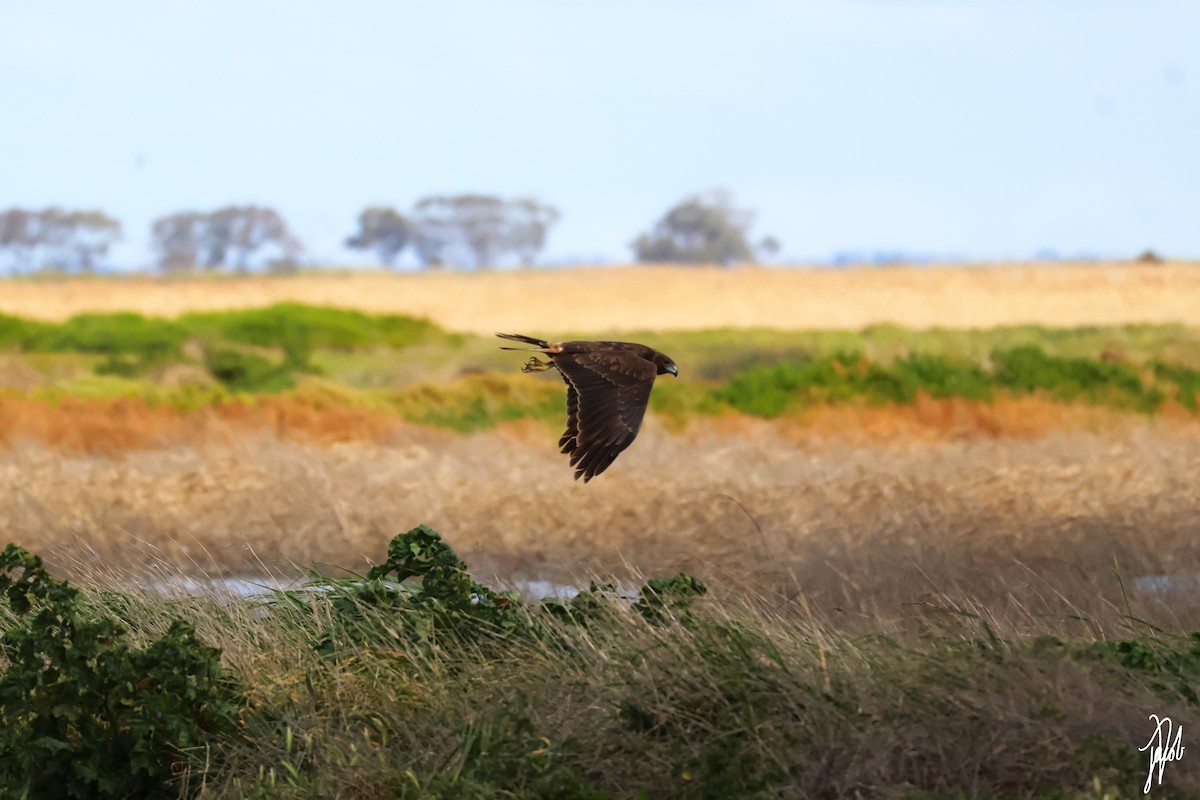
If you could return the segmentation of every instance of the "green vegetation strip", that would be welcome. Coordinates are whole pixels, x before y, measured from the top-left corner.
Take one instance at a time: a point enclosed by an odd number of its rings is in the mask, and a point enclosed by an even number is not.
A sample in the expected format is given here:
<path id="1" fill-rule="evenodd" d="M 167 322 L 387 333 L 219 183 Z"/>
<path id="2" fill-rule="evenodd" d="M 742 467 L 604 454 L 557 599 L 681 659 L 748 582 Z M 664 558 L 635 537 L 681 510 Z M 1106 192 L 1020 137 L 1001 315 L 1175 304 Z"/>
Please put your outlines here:
<path id="1" fill-rule="evenodd" d="M 264 394 L 317 385 L 347 401 L 397 411 L 413 421 L 473 431 L 522 417 L 555 421 L 562 415 L 561 387 L 553 377 L 520 376 L 513 354 L 500 351 L 492 339 L 451 334 L 422 319 L 282 303 L 262 309 L 184 315 L 174 321 L 131 314 L 80 315 L 57 325 L 0 315 L 0 349 L 24 353 L 27 358 L 84 358 L 92 375 L 111 378 L 111 383 L 77 380 L 52 387 L 51 394 L 135 394 L 188 407 L 241 394 Z M 1176 325 L 1051 329 L 1029 326 L 971 331 L 913 331 L 881 325 L 857 332 L 704 331 L 630 334 L 620 337 L 653 343 L 683 364 L 681 381 L 663 381 L 651 398 L 655 413 L 678 419 L 733 410 L 770 419 L 815 404 L 909 404 L 921 395 L 989 402 L 999 395 L 1040 395 L 1053 400 L 1085 403 L 1150 413 L 1172 402 L 1195 413 L 1200 392 L 1200 331 Z M 163 391 L 154 378 L 175 364 L 189 364 L 214 385 L 210 390 Z"/>
<path id="2" fill-rule="evenodd" d="M 803 614 L 764 611 L 761 603 L 712 599 L 703 583 L 687 575 L 651 581 L 629 600 L 609 585 L 593 585 L 569 601 L 532 602 L 479 585 L 437 532 L 422 525 L 391 540 L 385 562 L 354 579 L 315 578 L 307 587 L 225 605 L 212 599 L 170 600 L 141 592 L 77 588 L 48 574 L 39 558 L 11 544 L 0 555 L 0 797 L 275 797 L 655 798 L 842 796 L 866 786 L 883 796 L 1093 798 L 1139 796 L 1146 767 L 1122 721 L 1143 719 L 1146 707 L 1188 713 L 1200 706 L 1200 636 L 1156 634 L 1121 640 L 1071 640 L 1050 636 L 1003 639 L 979 619 L 964 619 L 958 633 L 934 636 L 850 635 L 822 626 Z"/>

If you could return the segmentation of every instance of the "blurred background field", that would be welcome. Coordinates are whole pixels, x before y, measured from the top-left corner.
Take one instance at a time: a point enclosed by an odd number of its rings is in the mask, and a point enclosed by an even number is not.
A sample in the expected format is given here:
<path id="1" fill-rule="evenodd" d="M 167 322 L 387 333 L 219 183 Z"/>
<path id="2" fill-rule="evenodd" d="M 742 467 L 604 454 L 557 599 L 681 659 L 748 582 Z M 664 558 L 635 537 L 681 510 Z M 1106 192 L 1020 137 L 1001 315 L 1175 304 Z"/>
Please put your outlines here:
<path id="1" fill-rule="evenodd" d="M 1067 268 L 861 269 L 834 276 L 845 285 L 877 283 L 918 293 L 923 326 L 829 327 L 747 325 L 677 330 L 667 317 L 629 315 L 603 328 L 523 326 L 495 296 L 495 286 L 526 286 L 543 300 L 518 305 L 530 319 L 565 298 L 580 320 L 595 320 L 622 295 L 647 297 L 703 323 L 754 305 L 779 274 L 798 292 L 832 277 L 761 270 L 627 269 L 546 274 L 312 277 L 197 281 L 91 280 L 93 310 L 54 320 L 46 313 L 0 316 L 0 438 L 7 467 L 7 527 L 67 568 L 86 554 L 125 565 L 169 564 L 183 574 L 243 575 L 260 569 L 285 574 L 353 552 L 361 566 L 394 534 L 389 519 L 421 520 L 438 528 L 477 563 L 494 565 L 493 577 L 577 582 L 590 571 L 678 569 L 762 586 L 766 570 L 778 589 L 823 601 L 815 586 L 832 576 L 876 575 L 881 584 L 857 600 L 861 609 L 904 611 L 899 588 L 915 586 L 903 571 L 831 566 L 810 548 L 862 554 L 895 547 L 927 557 L 952 550 L 974 560 L 984 552 L 1057 586 L 1046 565 L 1091 575 L 1072 603 L 1089 603 L 1113 589 L 1107 564 L 1077 562 L 1088 553 L 1118 555 L 1137 575 L 1186 574 L 1197 562 L 1184 532 L 1200 392 L 1200 331 L 1175 311 L 1159 265 L 1095 265 L 1106 298 L 1117 283 L 1159 293 L 1140 317 L 1171 321 L 1103 324 L 1108 307 L 1077 303 L 1086 325 L 1027 324 L 962 328 L 940 294 L 946 279 L 996 300 L 991 308 L 1035 309 L 1056 284 L 1026 279 Z M 519 354 L 502 351 L 487 331 L 506 328 L 557 338 L 616 336 L 651 343 L 679 362 L 682 377 L 656 386 L 645 433 L 603 481 L 579 487 L 552 445 L 564 423 L 564 387 L 555 375 L 521 375 Z M 370 310 L 379 306 L 402 309 L 431 282 L 477 313 L 465 330 L 434 319 Z M 256 307 L 247 286 L 276 298 L 310 298 L 315 286 L 357 287 L 367 310 L 287 303 Z M 147 309 L 176 288 L 194 311 L 158 316 L 111 308 Z M 981 535 L 978 514 L 1014 502 L 1030 509 Z M 86 281 L 7 284 L 20 289 L 85 298 Z M 724 292 L 670 299 L 674 281 L 724 282 Z M 1153 535 L 1121 533 L 1142 508 L 1153 509 Z M 1160 451 L 1162 481 L 1138 474 L 1137 461 Z M 848 522 L 888 506 L 894 522 Z M 828 308 L 864 309 L 828 293 L 821 301 Z M 885 531 L 890 545 L 845 542 Z M 1038 545 L 1044 526 L 1070 532 Z M 1011 303 L 998 302 L 998 284 L 1012 292 Z M 1082 282 L 1085 265 L 1067 271 Z M 881 506 L 869 512 L 863 492 Z"/>

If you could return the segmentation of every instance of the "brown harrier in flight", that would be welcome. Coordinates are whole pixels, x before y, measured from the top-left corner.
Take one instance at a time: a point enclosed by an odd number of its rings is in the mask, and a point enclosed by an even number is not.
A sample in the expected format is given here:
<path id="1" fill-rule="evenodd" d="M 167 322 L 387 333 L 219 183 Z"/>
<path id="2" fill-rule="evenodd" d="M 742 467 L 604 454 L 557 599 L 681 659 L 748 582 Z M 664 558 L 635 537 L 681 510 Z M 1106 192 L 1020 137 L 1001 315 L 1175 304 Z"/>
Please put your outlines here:
<path id="1" fill-rule="evenodd" d="M 501 338 L 534 345 L 534 350 L 549 356 L 549 363 L 532 356 L 522 369 L 525 373 L 557 368 L 567 386 L 567 429 L 558 442 L 562 452 L 569 455 L 576 479 L 583 477 L 585 483 L 602 472 L 632 443 L 640 428 L 656 375 L 669 373 L 677 377 L 677 367 L 668 356 L 644 345 L 625 342 L 591 341 L 551 342 L 522 335 L 496 333 Z M 503 347 L 507 350 L 523 350 L 527 348 Z"/>

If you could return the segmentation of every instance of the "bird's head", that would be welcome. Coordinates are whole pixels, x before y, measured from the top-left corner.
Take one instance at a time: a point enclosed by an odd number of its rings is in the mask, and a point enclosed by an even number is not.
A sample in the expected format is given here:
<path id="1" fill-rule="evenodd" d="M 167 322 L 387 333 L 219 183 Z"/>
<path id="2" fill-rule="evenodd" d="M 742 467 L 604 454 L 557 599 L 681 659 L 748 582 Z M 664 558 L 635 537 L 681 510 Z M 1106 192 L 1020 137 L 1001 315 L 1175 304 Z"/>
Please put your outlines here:
<path id="1" fill-rule="evenodd" d="M 678 372 L 675 363 L 668 357 L 661 353 L 656 353 L 654 360 L 657 367 L 657 374 L 671 374 L 675 377 L 678 377 Z"/>

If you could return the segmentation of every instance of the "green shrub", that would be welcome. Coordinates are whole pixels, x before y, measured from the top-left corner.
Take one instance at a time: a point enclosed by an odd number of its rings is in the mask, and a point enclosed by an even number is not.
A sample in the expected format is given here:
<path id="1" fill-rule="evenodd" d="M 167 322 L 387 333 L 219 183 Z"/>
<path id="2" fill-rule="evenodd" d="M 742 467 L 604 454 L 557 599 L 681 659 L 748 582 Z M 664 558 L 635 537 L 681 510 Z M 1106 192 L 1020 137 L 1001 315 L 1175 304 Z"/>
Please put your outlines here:
<path id="1" fill-rule="evenodd" d="M 1151 364 L 1156 380 L 1175 385 L 1174 397 L 1179 404 L 1194 412 L 1198 410 L 1197 399 L 1200 394 L 1200 370 L 1192 369 L 1182 365 L 1170 364 L 1155 359 Z"/>
<path id="2" fill-rule="evenodd" d="M 158 361 L 170 356 L 177 356 L 187 336 L 186 331 L 175 323 L 130 312 L 111 314 L 83 314 L 72 317 L 60 325 L 46 326 L 25 344 L 27 350 L 49 352 L 82 352 L 109 355 L 119 354 L 140 356 L 144 362 Z"/>
<path id="3" fill-rule="evenodd" d="M 232 683 L 222 677 L 218 651 L 197 639 L 192 623 L 176 620 L 161 638 L 142 649 L 123 641 L 125 628 L 112 618 L 91 619 L 78 590 L 47 574 L 40 559 L 11 544 L 0 555 L 0 586 L 13 613 L 25 618 L 6 632 L 0 641 L 7 666 L 0 678 L 0 786 L 5 796 L 89 798 L 179 797 L 178 777 L 198 764 L 211 761 L 215 752 L 198 753 L 223 732 L 232 731 L 240 702 Z"/>
<path id="4" fill-rule="evenodd" d="M 1111 640 L 1096 642 L 1083 649 L 1084 654 L 1091 657 L 1114 661 L 1125 670 L 1134 670 L 1151 674 L 1150 684 L 1160 694 L 1172 701 L 1182 700 L 1190 705 L 1200 705 L 1200 632 L 1186 636 L 1161 636 L 1150 639 Z"/>
<path id="5" fill-rule="evenodd" d="M 73 317 L 61 324 L 39 323 L 0 315 L 0 347 L 15 347 L 28 352 L 75 352 L 101 354 L 107 357 L 95 369 L 100 374 L 112 374 L 128 377 L 139 374 L 147 368 L 179 357 L 187 333 L 176 324 L 165 320 L 144 317 L 135 313 L 84 314 Z"/>
<path id="6" fill-rule="evenodd" d="M 258 355 L 225 348 L 210 348 L 205 351 L 205 365 L 210 374 L 227 388 L 234 391 L 272 393 L 281 391 L 296 386 L 290 365 L 286 363 L 280 364 Z"/>
<path id="7" fill-rule="evenodd" d="M 822 358 L 794 364 L 780 364 L 768 367 L 756 367 L 736 376 L 714 392 L 714 398 L 746 413 L 768 418 L 778 416 L 799 400 L 819 400 L 827 402 L 848 401 L 853 395 L 852 388 L 837 367 L 845 368 L 843 361 L 857 358 L 851 354 L 830 358 Z"/>
<path id="8" fill-rule="evenodd" d="M 1200 370 L 1156 360 L 1149 363 L 1146 377 L 1135 365 L 1089 358 L 1052 356 L 1034 344 L 992 351 L 990 371 L 970 363 L 934 355 L 914 353 L 897 359 L 888 365 L 870 362 L 853 352 L 796 363 L 756 367 L 743 372 L 710 393 L 713 399 L 746 413 L 771 418 L 798 404 L 850 402 L 858 397 L 868 403 L 911 403 L 920 392 L 939 398 L 956 397 L 989 402 L 998 388 L 1016 394 L 1041 392 L 1061 401 L 1079 401 L 1147 412 L 1158 409 L 1166 397 L 1174 395 L 1180 404 L 1195 412 L 1200 391 Z"/>
<path id="9" fill-rule="evenodd" d="M 931 355 L 914 353 L 893 363 L 892 370 L 907 384 L 932 396 L 941 398 L 956 397 L 985 401 L 992 400 L 992 381 L 987 372 L 980 366 Z"/>
<path id="10" fill-rule="evenodd" d="M 45 335 L 46 330 L 55 327 L 49 324 L 8 315 L 0 314 L 0 349 L 11 349 L 28 350 L 30 342 L 34 341 Z"/>
<path id="11" fill-rule="evenodd" d="M 418 644 L 461 642 L 530 633 L 534 624 L 517 596 L 498 593 L 473 581 L 464 563 L 435 530 L 423 525 L 392 538 L 385 562 L 372 568 L 364 578 L 315 581 L 302 589 L 277 593 L 271 602 L 296 609 L 307 617 L 315 592 L 333 608 L 332 625 L 316 636 L 317 650 L 334 657 L 361 643 L 374 641 L 394 644 L 397 636 Z"/>
<path id="12" fill-rule="evenodd" d="M 648 620 L 656 622 L 672 618 L 673 614 L 686 616 L 693 599 L 707 594 L 707 588 L 701 580 L 685 573 L 680 573 L 670 578 L 651 579 L 640 591 L 640 598 L 634 605 L 634 609 Z"/>
<path id="13" fill-rule="evenodd" d="M 799 363 L 754 368 L 734 377 L 727 385 L 716 390 L 713 396 L 718 400 L 746 413 L 769 418 L 779 416 L 795 403 L 843 403 L 860 396 L 870 403 L 911 403 L 919 391 L 938 397 L 962 396 L 982 400 L 991 400 L 991 388 L 988 374 L 980 367 L 936 356 L 915 354 L 899 359 L 888 366 L 868 362 L 858 353 L 848 352 Z"/>
<path id="14" fill-rule="evenodd" d="M 996 385 L 1017 392 L 1043 391 L 1060 400 L 1082 400 L 1097 404 L 1105 403 L 1145 411 L 1155 410 L 1163 400 L 1162 392 L 1156 387 L 1144 388 L 1140 374 L 1132 365 L 1118 362 L 1108 363 L 1097 359 L 1056 357 L 1047 354 L 1037 345 L 1027 345 L 1004 350 L 993 351 L 993 379 Z"/>
<path id="15" fill-rule="evenodd" d="M 370 315 L 357 311 L 292 303 L 281 303 L 265 308 L 186 315 L 180 318 L 179 324 L 200 336 L 215 336 L 229 341 L 262 347 L 282 347 L 290 359 L 302 364 L 307 364 L 307 354 L 314 348 L 326 348 L 342 350 L 378 346 L 401 348 L 416 344 L 439 332 L 437 326 L 425 320 L 399 315 Z"/>

